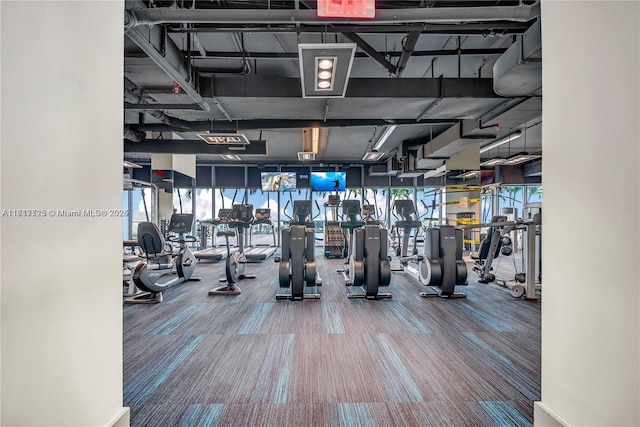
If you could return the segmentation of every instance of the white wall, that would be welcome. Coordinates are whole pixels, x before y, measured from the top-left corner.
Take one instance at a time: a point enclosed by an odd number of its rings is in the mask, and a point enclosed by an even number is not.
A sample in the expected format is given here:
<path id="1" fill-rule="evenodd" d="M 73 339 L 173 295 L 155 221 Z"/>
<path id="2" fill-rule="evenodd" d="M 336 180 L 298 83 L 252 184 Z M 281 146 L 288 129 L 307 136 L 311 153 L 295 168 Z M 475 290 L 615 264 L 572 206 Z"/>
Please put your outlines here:
<path id="1" fill-rule="evenodd" d="M 536 407 L 536 425 L 550 425 L 549 413 L 559 421 L 572 426 L 640 426 L 640 323 L 639 265 L 640 223 L 640 106 L 640 2 L 600 2 L 544 1 L 542 5 L 543 71 L 543 153 L 544 216 L 543 223 L 544 294 L 542 309 L 542 401 Z"/>
<path id="2" fill-rule="evenodd" d="M 48 2 L 1 1 L 0 5 L 1 103 L 1 210 L 43 209 L 46 217 L 17 217 L 7 210 L 1 218 L 1 411 L 0 423 L 4 426 L 104 426 L 119 421 L 120 425 L 128 425 L 128 410 L 122 406 L 122 306 L 120 277 L 122 222 L 121 217 L 61 217 L 55 210 L 121 209 L 122 137 L 123 1 L 62 1 Z"/>

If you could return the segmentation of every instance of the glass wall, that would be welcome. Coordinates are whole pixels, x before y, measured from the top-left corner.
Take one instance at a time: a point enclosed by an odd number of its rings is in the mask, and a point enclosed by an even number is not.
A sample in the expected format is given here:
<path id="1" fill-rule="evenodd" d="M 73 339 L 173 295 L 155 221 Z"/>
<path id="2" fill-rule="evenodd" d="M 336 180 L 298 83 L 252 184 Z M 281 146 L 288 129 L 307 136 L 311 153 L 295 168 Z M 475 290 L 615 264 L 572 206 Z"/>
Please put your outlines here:
<path id="1" fill-rule="evenodd" d="M 278 219 L 277 217 L 278 213 L 278 192 L 264 192 L 260 189 L 249 189 L 247 203 L 253 204 L 254 216 L 258 216 L 259 209 L 263 216 L 267 211 L 271 222 L 264 220 L 259 222 L 251 228 L 251 240 L 250 244 L 253 246 L 270 246 L 274 244 L 274 233 L 278 236 L 278 227 L 277 229 Z"/>

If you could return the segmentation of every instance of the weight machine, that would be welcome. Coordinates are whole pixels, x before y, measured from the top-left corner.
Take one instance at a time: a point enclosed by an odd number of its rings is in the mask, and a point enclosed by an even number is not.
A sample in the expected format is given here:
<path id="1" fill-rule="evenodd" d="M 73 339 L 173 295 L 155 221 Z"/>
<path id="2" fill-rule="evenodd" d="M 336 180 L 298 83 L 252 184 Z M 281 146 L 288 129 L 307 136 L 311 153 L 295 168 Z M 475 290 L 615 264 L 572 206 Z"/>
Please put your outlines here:
<path id="1" fill-rule="evenodd" d="M 490 223 L 460 226 L 461 229 L 482 228 L 488 228 L 487 234 L 481 243 L 478 253 L 470 254 L 474 260 L 473 270 L 478 276 L 478 283 L 488 283 L 496 281 L 496 277 L 493 272 L 493 261 L 501 255 L 506 256 L 511 256 L 513 252 L 509 235 L 512 231 L 521 229 L 525 230 L 525 236 L 524 254 L 526 259 L 525 272 L 515 273 L 514 282 L 504 280 L 504 286 L 510 289 L 512 296 L 517 298 L 522 297 L 533 300 L 537 299 L 535 291 L 542 287 L 535 284 L 536 258 L 536 244 L 539 234 L 541 222 L 541 212 L 537 212 L 527 219 L 512 221 L 507 221 L 506 216 L 493 216 Z"/>

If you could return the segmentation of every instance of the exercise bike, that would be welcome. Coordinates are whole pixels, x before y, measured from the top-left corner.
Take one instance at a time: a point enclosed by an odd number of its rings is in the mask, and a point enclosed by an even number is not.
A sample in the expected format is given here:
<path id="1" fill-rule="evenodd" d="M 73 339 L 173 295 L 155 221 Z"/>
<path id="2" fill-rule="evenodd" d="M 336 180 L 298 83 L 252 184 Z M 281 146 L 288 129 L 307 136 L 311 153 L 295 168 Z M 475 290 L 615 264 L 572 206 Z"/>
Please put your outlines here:
<path id="1" fill-rule="evenodd" d="M 449 298 L 466 298 L 466 294 L 455 292 L 455 286 L 467 286 L 467 269 L 466 264 L 462 258 L 463 233 L 462 229 L 448 225 L 426 228 L 425 235 L 423 254 L 417 254 L 414 246 L 414 255 L 407 256 L 409 236 L 412 229 L 416 228 L 416 234 L 422 223 L 415 217 L 416 213 L 415 205 L 412 200 L 396 200 L 394 206 L 396 213 L 403 219 L 395 222 L 396 228 L 402 228 L 404 233 L 400 259 L 402 267 L 399 271 L 407 271 L 416 276 L 423 285 L 440 288 L 438 293 L 420 291 L 419 295 L 424 298 L 438 297 Z M 417 269 L 410 268 L 409 263 L 417 264 Z"/>
<path id="2" fill-rule="evenodd" d="M 379 286 L 385 287 L 389 285 L 391 276 L 391 269 L 387 253 L 388 243 L 387 230 L 381 227 L 379 223 L 365 222 L 360 218 L 361 214 L 360 202 L 356 200 L 346 200 L 342 202 L 343 213 L 348 219 L 340 224 L 342 228 L 348 230 L 349 240 L 348 269 L 338 270 L 343 274 L 346 286 L 351 287 L 360 286 L 363 293 L 348 292 L 348 298 L 358 298 L 375 299 L 392 298 L 391 293 L 379 293 Z M 370 205 L 367 205 L 367 213 L 370 218 Z"/>
<path id="3" fill-rule="evenodd" d="M 279 287 L 284 288 L 291 288 L 291 294 L 277 294 L 276 299 L 300 300 L 307 299 L 320 299 L 320 293 L 305 293 L 303 288 L 322 286 L 322 281 L 316 271 L 315 254 L 315 235 L 314 224 L 312 220 L 312 204 L 310 200 L 295 200 L 293 204 L 293 218 L 285 213 L 289 202 L 285 205 L 284 212 L 290 219 L 289 228 L 283 229 L 281 233 L 282 251 L 281 255 L 274 257 L 274 261 L 279 263 Z"/>
<path id="4" fill-rule="evenodd" d="M 249 275 L 244 273 L 245 265 L 247 262 L 244 250 L 244 241 L 245 231 L 251 227 L 253 218 L 253 204 L 234 204 L 230 214 L 232 215 L 227 224 L 230 230 L 218 231 L 216 236 L 224 236 L 226 241 L 227 255 L 225 265 L 225 278 L 220 280 L 228 284 L 209 290 L 208 295 L 236 295 L 241 293 L 240 289 L 236 284 L 239 280 L 248 279 L 255 279 L 256 275 Z M 229 236 L 237 235 L 238 251 L 232 255 L 229 243 Z"/>
<path id="5" fill-rule="evenodd" d="M 196 238 L 184 235 L 192 230 L 193 214 L 172 214 L 170 221 L 168 231 L 179 234 L 177 238 L 168 240 L 179 244 L 179 251 L 174 255 L 172 246 L 166 243 L 156 224 L 151 222 L 141 222 L 138 226 L 138 245 L 144 253 L 143 260 L 138 263 L 132 274 L 132 280 L 136 287 L 145 293 L 127 298 L 124 302 L 129 304 L 136 303 L 159 303 L 163 301 L 163 296 L 162 292 L 169 288 L 183 283 L 187 281 L 200 281 L 201 277 L 192 277 L 197 261 L 188 246 L 186 242 L 195 242 Z M 168 280 L 162 280 L 165 276 L 173 276 Z"/>

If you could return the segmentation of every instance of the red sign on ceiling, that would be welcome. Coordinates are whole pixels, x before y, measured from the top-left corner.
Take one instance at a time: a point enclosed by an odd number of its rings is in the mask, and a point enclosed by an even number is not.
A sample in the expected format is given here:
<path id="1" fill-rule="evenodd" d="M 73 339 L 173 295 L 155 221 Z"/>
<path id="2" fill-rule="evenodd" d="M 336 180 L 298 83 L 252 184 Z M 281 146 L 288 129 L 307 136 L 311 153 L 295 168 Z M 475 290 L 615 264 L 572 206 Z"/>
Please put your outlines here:
<path id="1" fill-rule="evenodd" d="M 331 18 L 375 18 L 375 0 L 318 0 L 318 6 L 317 13 L 318 17 Z"/>

